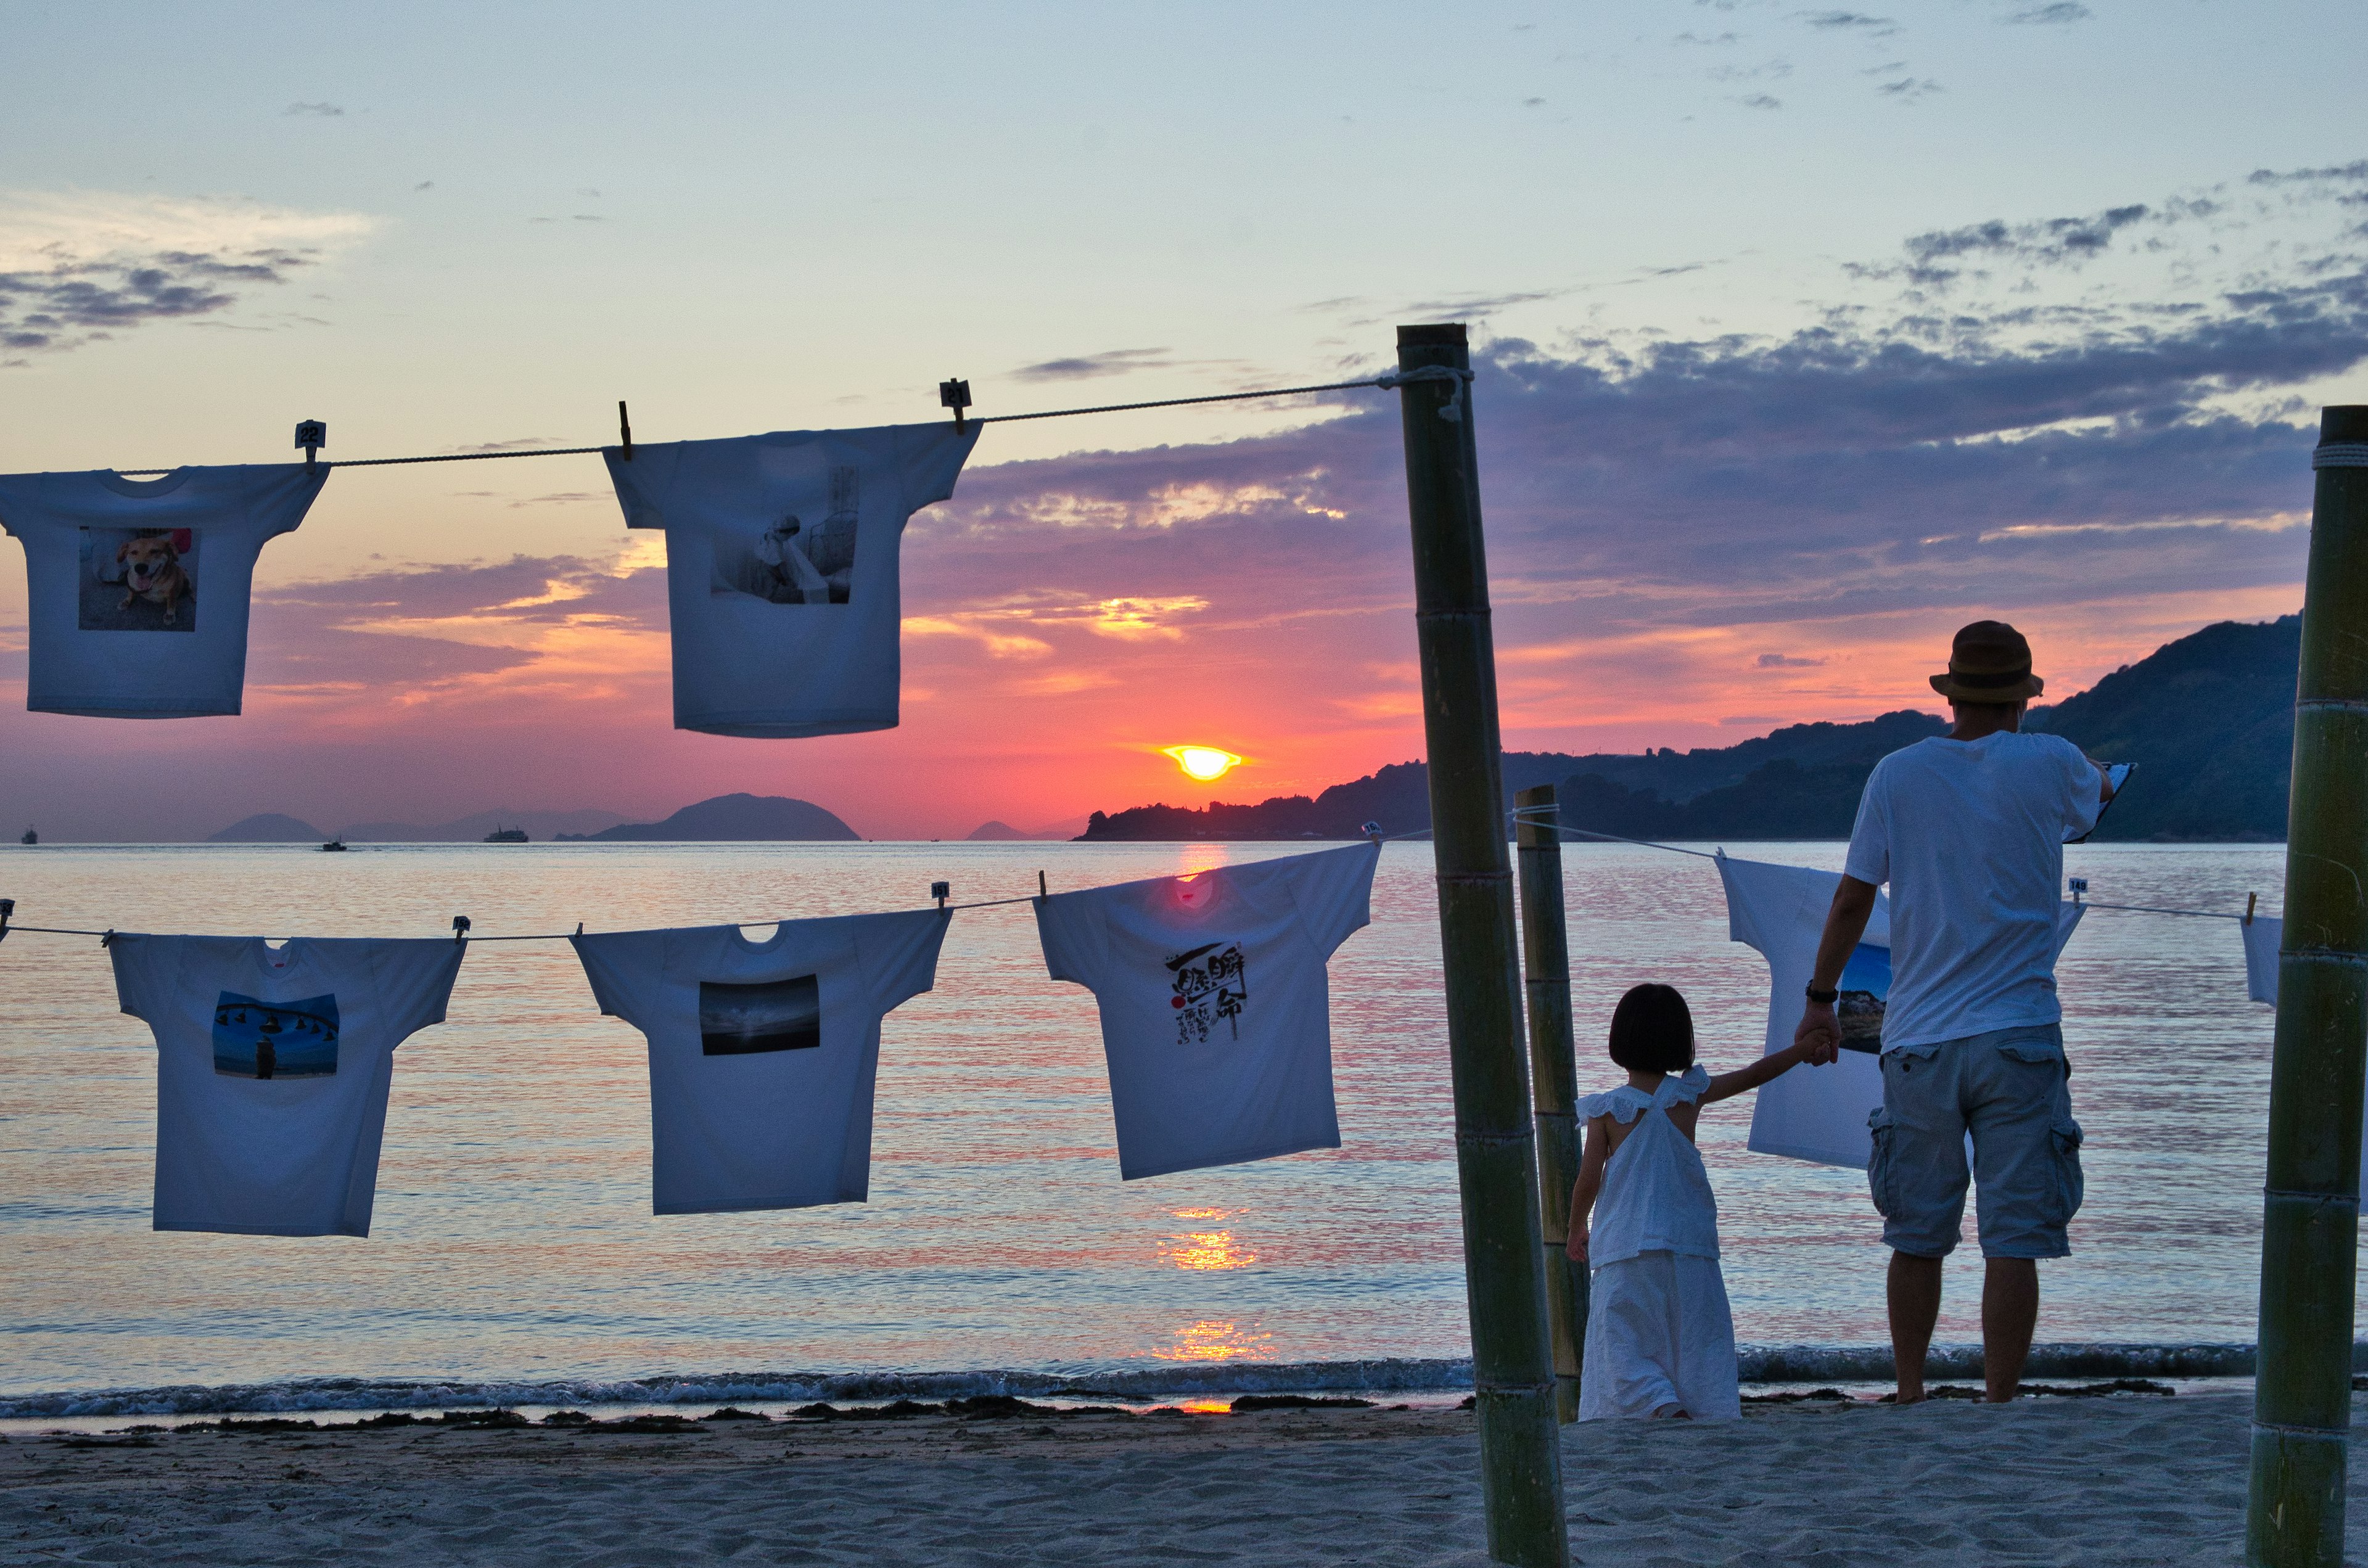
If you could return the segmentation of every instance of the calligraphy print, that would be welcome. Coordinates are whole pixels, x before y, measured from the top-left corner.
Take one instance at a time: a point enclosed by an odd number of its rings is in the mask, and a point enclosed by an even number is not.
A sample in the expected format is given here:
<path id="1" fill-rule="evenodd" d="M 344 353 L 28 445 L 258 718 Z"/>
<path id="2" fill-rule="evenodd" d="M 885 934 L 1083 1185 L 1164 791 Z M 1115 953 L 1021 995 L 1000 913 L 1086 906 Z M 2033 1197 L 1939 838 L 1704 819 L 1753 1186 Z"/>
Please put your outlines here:
<path id="1" fill-rule="evenodd" d="M 814 974 L 755 983 L 700 983 L 700 1018 L 703 1055 L 753 1054 L 818 1048 L 821 1042 L 818 980 Z"/>
<path id="2" fill-rule="evenodd" d="M 267 1003 L 226 991 L 220 994 L 211 1034 L 216 1074 L 261 1080 L 334 1075 L 337 1069 L 339 1015 L 334 994 L 289 1003 Z"/>
<path id="3" fill-rule="evenodd" d="M 1204 945 L 1164 960 L 1172 977 L 1171 1006 L 1178 1018 L 1179 1045 L 1205 1043 L 1219 1022 L 1228 1025 L 1233 1039 L 1239 1039 L 1239 1022 L 1247 999 L 1245 962 L 1239 944 L 1221 942 Z"/>

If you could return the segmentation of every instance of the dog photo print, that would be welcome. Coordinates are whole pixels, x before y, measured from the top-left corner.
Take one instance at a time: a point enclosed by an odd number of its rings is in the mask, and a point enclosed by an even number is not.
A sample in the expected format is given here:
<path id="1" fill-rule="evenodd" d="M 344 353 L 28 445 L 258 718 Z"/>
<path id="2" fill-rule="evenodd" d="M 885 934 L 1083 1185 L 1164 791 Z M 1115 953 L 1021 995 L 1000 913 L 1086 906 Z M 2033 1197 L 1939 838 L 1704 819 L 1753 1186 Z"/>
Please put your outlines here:
<path id="1" fill-rule="evenodd" d="M 848 604 L 860 520 L 860 472 L 855 466 L 833 465 L 828 470 L 825 505 L 786 513 L 756 537 L 720 534 L 714 540 L 713 593 L 746 595 L 781 605 Z M 825 501 L 819 485 L 814 499 Z"/>
<path id="2" fill-rule="evenodd" d="M 212 1034 L 216 1074 L 261 1080 L 333 1075 L 336 1072 L 339 1016 L 334 994 L 289 1003 L 268 1004 L 226 991 L 220 994 Z"/>
<path id="3" fill-rule="evenodd" d="M 702 982 L 700 986 L 700 1019 L 703 1054 L 712 1056 L 762 1053 L 819 1048 L 820 1040 L 818 978 L 812 974 L 776 981 L 750 983 Z"/>
<path id="4" fill-rule="evenodd" d="M 193 631 L 197 629 L 196 595 L 197 537 L 193 529 L 85 528 L 81 528 L 78 628 L 83 631 Z"/>

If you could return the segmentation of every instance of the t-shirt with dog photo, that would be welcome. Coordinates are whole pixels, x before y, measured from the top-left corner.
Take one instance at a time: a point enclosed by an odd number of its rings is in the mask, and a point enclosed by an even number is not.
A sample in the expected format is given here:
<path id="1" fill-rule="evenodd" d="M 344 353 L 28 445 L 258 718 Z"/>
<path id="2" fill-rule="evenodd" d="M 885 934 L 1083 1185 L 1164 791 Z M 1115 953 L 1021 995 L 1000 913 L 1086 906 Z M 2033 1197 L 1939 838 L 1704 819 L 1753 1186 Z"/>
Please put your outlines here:
<path id="1" fill-rule="evenodd" d="M 1331 1074 L 1327 960 L 1343 940 L 1366 924 L 1380 846 L 1368 844 L 1039 898 L 1035 910 L 1051 977 L 1088 986 L 1097 995 L 1123 1180 L 1340 1146 Z"/>
<path id="2" fill-rule="evenodd" d="M 291 939 L 276 949 L 260 937 L 115 934 L 108 940 L 121 1010 L 148 1023 L 158 1052 L 154 1229 L 291 1236 L 369 1234 L 395 1048 L 419 1028 L 441 1023 L 465 949 L 454 939 Z"/>
<path id="3" fill-rule="evenodd" d="M 593 934 L 572 939 L 602 1013 L 623 1018 L 645 1035 L 650 1070 L 654 1213 L 673 1214 L 782 1209 L 867 1199 L 875 1081 L 884 1014 L 930 988 L 951 913 L 934 909 L 781 922 L 767 941 L 750 942 L 736 926 Z"/>
<path id="4" fill-rule="evenodd" d="M 234 715 L 241 712 L 252 572 L 264 542 L 298 527 L 328 476 L 327 465 L 282 464 L 180 468 L 154 480 L 134 480 L 108 471 L 0 475 L 0 526 L 21 541 L 27 558 L 29 642 L 28 707 L 30 710 L 126 718 Z"/>
<path id="5" fill-rule="evenodd" d="M 981 428 L 933 424 L 688 441 L 605 449 L 604 455 L 629 527 L 666 529 L 676 728 L 734 736 L 798 737 L 886 729 L 899 723 L 901 534 L 913 511 L 949 497 Z"/>

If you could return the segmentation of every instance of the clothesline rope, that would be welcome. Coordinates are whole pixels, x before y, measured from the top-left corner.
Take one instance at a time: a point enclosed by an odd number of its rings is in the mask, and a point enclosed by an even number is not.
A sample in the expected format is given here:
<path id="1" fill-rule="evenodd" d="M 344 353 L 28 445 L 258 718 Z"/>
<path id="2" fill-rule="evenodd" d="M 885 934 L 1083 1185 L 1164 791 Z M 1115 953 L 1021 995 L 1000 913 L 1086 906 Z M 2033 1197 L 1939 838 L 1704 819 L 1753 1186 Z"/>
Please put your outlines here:
<path id="1" fill-rule="evenodd" d="M 1014 415 L 967 416 L 967 424 L 984 425 L 1313 394 L 1338 391 L 1396 387 L 1402 380 L 1395 375 L 1365 380 L 1106 405 L 1049 410 Z M 530 449 L 505 451 L 484 451 L 381 459 L 320 461 L 317 466 L 324 469 L 405 465 L 568 455 L 597 455 L 608 449 L 602 446 L 563 449 Z M 166 467 L 108 471 L 127 477 L 170 474 L 177 469 Z M 1408 380 L 1437 379 L 1412 375 Z"/>

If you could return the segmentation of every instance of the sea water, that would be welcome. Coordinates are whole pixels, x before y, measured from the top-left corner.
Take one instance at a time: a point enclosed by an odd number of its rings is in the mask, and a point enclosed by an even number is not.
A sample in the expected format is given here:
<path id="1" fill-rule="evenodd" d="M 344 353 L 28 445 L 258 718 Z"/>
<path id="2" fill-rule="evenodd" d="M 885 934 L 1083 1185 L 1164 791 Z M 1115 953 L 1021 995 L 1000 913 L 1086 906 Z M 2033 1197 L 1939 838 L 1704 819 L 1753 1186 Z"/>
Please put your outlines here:
<path id="1" fill-rule="evenodd" d="M 870 1202 L 802 1210 L 654 1218 L 643 1038 L 598 1011 L 564 940 L 474 943 L 448 1017 L 397 1051 L 371 1237 L 290 1239 L 151 1232 L 154 1058 L 145 1026 L 117 1012 L 108 958 L 94 938 L 17 933 L 0 948 L 0 1417 L 503 1402 L 540 1404 L 1044 1391 L 1077 1383 L 1146 1397 L 1270 1388 L 1452 1389 L 1470 1370 L 1430 846 L 1385 846 L 1368 926 L 1331 963 L 1340 1150 L 1121 1183 L 1092 996 L 1047 978 L 1026 901 L 955 915 L 932 991 L 888 1017 L 880 1062 Z M 244 935 L 437 937 L 465 913 L 480 936 L 746 922 L 923 906 L 936 880 L 963 903 L 1073 889 L 1294 852 L 1292 845 L 630 845 L 79 847 L 0 848 L 0 887 L 21 924 Z M 2100 1347 L 2041 1364 L 2076 1372 L 2243 1370 L 2253 1335 L 2271 1013 L 2248 1001 L 2236 922 L 2095 911 L 2058 969 L 2089 1185 L 2070 1259 L 2044 1265 L 2043 1342 Z M 1873 1379 L 1884 1367 L 1884 1252 L 1862 1175 L 1747 1153 L 1748 1099 L 1706 1110 L 1700 1136 L 1721 1204 L 1725 1270 L 1748 1375 Z M 1582 1093 L 1621 1082 L 1600 1046 L 1619 993 L 1648 978 L 1686 992 L 1713 1071 L 1758 1054 L 1770 1003 L 1765 961 L 1727 938 L 1723 892 L 1709 860 L 1647 847 L 1572 845 L 1565 854 Z M 2096 901 L 2227 911 L 2281 908 L 2283 846 L 2077 846 L 2066 858 Z M 1979 1261 L 1970 1243 L 1949 1265 L 1940 1341 L 1977 1341 Z M 1838 869 L 1839 844 L 1727 846 L 1753 858 Z"/>

